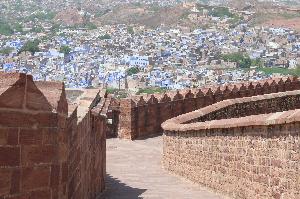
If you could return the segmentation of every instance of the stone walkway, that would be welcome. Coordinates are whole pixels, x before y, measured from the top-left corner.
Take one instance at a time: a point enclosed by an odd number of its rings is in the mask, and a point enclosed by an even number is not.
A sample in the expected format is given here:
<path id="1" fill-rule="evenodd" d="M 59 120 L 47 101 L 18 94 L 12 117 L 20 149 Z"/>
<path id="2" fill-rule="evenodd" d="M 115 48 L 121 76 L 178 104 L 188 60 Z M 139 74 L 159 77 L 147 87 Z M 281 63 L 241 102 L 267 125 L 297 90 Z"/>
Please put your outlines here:
<path id="1" fill-rule="evenodd" d="M 101 198 L 106 199 L 137 199 L 141 198 L 150 199 L 221 199 L 221 197 L 187 181 L 169 174 L 161 168 L 162 141 L 162 137 L 158 137 L 154 138 L 150 138 L 145 140 L 131 141 L 115 139 L 108 139 L 107 142 L 107 188 Z"/>

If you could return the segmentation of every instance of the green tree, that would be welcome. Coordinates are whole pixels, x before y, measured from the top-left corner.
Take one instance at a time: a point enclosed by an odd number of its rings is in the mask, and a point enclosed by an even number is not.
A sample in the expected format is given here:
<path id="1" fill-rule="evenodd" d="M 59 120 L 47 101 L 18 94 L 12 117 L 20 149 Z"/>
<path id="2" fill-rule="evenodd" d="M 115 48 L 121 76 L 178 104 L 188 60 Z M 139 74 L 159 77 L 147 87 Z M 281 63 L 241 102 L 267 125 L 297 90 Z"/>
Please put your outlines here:
<path id="1" fill-rule="evenodd" d="M 219 17 L 222 18 L 226 16 L 229 17 L 234 17 L 234 14 L 231 13 L 227 7 L 216 7 L 212 9 L 211 9 L 209 13 L 211 15 L 215 17 Z"/>
<path id="2" fill-rule="evenodd" d="M 35 26 L 31 29 L 31 33 L 32 32 L 40 33 L 45 31 L 43 27 L 39 25 Z"/>
<path id="3" fill-rule="evenodd" d="M 98 38 L 101 40 L 111 39 L 111 36 L 108 34 L 106 34 L 101 36 Z"/>
<path id="4" fill-rule="evenodd" d="M 23 33 L 23 28 L 22 24 L 18 23 L 17 22 L 14 26 L 15 33 L 16 32 Z"/>
<path id="5" fill-rule="evenodd" d="M 90 23 L 85 24 L 85 28 L 89 29 L 90 30 L 98 29 L 97 28 L 97 27 L 94 23 L 88 22 Z"/>
<path id="6" fill-rule="evenodd" d="M 136 93 L 137 95 L 144 94 L 148 94 L 163 93 L 167 91 L 167 90 L 163 88 L 157 87 L 153 87 L 151 88 L 139 89 L 137 93 Z"/>
<path id="7" fill-rule="evenodd" d="M 250 68 L 251 64 L 252 66 L 252 61 L 249 56 L 245 55 L 242 53 L 230 53 L 232 54 L 221 55 L 221 58 L 225 61 L 232 62 L 236 62 L 240 68 Z"/>
<path id="8" fill-rule="evenodd" d="M 40 41 L 41 40 L 36 39 L 35 40 L 26 42 L 22 48 L 20 49 L 19 53 L 24 52 L 31 52 L 31 54 L 35 54 L 33 53 L 40 51 L 39 47 Z"/>
<path id="9" fill-rule="evenodd" d="M 263 63 L 260 58 L 256 58 L 258 59 L 253 59 L 251 65 L 252 66 L 254 66 L 263 67 Z"/>
<path id="10" fill-rule="evenodd" d="M 68 46 L 63 45 L 63 46 L 60 47 L 60 51 L 58 52 L 63 53 L 65 54 L 63 55 L 67 55 L 71 52 L 71 48 Z"/>
<path id="11" fill-rule="evenodd" d="M 129 26 L 127 29 L 128 33 L 132 35 L 134 34 L 134 30 L 133 27 Z"/>
<path id="12" fill-rule="evenodd" d="M 101 11 L 100 11 L 95 14 L 95 16 L 96 18 L 101 17 L 106 14 L 112 11 L 110 9 L 106 9 Z"/>
<path id="13" fill-rule="evenodd" d="M 127 70 L 127 75 L 130 75 L 128 76 L 135 74 L 137 74 L 140 70 L 136 67 L 132 67 Z"/>
<path id="14" fill-rule="evenodd" d="M 14 32 L 11 26 L 6 22 L 0 21 L 0 34 L 3 35 L 9 36 L 13 34 Z"/>
<path id="15" fill-rule="evenodd" d="M 13 51 L 13 48 L 9 47 L 4 47 L 6 48 L 0 49 L 0 54 L 8 55 L 9 54 Z"/>
<path id="16" fill-rule="evenodd" d="M 53 24 L 50 30 L 51 30 L 52 33 L 55 33 L 59 31 L 60 29 L 60 24 Z"/>

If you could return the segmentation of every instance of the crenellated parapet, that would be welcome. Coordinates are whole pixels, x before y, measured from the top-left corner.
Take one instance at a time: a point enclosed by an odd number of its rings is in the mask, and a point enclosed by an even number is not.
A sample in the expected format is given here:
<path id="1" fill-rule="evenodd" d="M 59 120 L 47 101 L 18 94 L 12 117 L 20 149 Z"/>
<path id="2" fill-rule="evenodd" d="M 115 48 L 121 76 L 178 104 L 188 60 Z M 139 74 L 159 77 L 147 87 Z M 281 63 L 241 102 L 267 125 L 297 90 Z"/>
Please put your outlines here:
<path id="1" fill-rule="evenodd" d="M 118 136 L 122 138 L 134 139 L 154 135 L 162 134 L 161 124 L 165 121 L 171 118 L 208 106 L 220 101 L 231 99 L 281 92 L 296 90 L 300 89 L 300 83 L 297 77 L 287 77 L 289 78 L 272 79 L 264 81 L 237 84 L 214 87 L 205 87 L 198 89 L 179 90 L 175 92 L 169 92 L 162 94 L 135 96 L 128 99 L 123 99 L 120 101 L 119 112 L 119 123 L 114 125 L 118 125 Z"/>

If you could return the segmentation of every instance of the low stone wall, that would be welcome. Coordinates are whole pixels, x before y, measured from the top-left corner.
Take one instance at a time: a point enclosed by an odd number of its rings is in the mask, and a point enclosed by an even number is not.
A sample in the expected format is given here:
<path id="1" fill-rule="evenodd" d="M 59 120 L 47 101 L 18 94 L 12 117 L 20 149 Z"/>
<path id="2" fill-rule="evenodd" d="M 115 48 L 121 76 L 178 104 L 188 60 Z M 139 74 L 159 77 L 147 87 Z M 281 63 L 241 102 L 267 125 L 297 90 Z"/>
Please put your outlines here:
<path id="1" fill-rule="evenodd" d="M 300 177 L 299 173 L 300 169 L 300 109 L 292 110 L 299 105 L 298 95 L 300 91 L 288 92 L 240 99 L 226 100 L 205 108 L 168 120 L 162 125 L 165 131 L 163 138 L 163 165 L 165 169 L 172 173 L 183 177 L 200 184 L 211 188 L 216 191 L 234 198 L 244 198 L 248 199 L 257 198 L 296 199 L 300 198 Z M 221 110 L 227 107 L 231 107 L 237 103 L 241 104 L 250 102 L 255 103 L 263 100 L 276 101 L 288 96 L 295 96 L 296 101 L 293 100 L 287 101 L 289 111 L 277 112 L 276 108 L 266 114 L 253 115 L 237 118 L 242 110 L 236 110 L 237 115 L 227 115 Z M 218 113 L 219 109 L 221 116 L 216 120 L 202 121 L 197 119 L 213 113 Z M 263 112 L 264 106 L 256 112 Z M 287 106 L 281 105 L 278 110 Z"/>
<path id="2" fill-rule="evenodd" d="M 68 104 L 63 83 L 47 82 L 33 82 L 32 76 L 22 74 L 0 73 L 0 198 L 22 198 L 39 199 L 70 198 L 68 199 L 82 198 L 93 199 L 96 195 L 104 189 L 105 160 L 105 140 L 106 118 L 100 114 L 102 109 L 96 93 L 93 100 L 89 101 L 91 105 L 84 111 L 78 107 L 87 105 L 83 102 L 71 111 Z"/>
<path id="3" fill-rule="evenodd" d="M 300 89 L 300 84 L 298 78 L 277 79 L 260 82 L 251 82 L 247 84 L 231 85 L 213 88 L 205 88 L 179 91 L 175 93 L 167 93 L 163 95 L 152 95 L 148 97 L 142 96 L 134 97 L 127 99 L 120 100 L 118 110 L 114 109 L 114 111 L 118 113 L 118 117 L 117 123 L 113 124 L 113 126 L 118 126 L 117 133 L 119 138 L 134 139 L 156 135 L 160 135 L 163 131 L 160 124 L 169 119 L 210 105 L 223 100 L 253 96 L 272 93 L 288 91 Z"/>

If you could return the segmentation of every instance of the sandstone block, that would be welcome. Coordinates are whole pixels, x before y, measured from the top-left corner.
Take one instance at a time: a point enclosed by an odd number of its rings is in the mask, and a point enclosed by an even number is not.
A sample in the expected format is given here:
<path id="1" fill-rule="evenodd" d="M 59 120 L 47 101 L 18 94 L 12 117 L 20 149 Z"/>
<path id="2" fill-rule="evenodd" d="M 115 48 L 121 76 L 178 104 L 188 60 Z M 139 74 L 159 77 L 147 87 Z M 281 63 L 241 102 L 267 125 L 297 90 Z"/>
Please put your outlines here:
<path id="1" fill-rule="evenodd" d="M 20 164 L 20 147 L 10 147 L 0 146 L 0 167 L 3 166 L 5 167 L 10 166 L 19 166 Z"/>
<path id="2" fill-rule="evenodd" d="M 23 192 L 25 191 L 39 188 L 48 187 L 50 182 L 50 168 L 45 166 L 40 166 L 42 167 L 26 168 L 22 169 L 21 180 L 21 189 Z"/>

